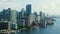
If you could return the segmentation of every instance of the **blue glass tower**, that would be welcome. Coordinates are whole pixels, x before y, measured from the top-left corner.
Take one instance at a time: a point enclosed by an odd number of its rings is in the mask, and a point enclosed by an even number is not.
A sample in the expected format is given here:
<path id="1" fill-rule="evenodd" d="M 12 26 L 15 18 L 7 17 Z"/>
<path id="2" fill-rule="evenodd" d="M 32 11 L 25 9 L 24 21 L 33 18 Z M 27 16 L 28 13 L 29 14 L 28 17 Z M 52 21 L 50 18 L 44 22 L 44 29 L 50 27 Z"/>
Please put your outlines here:
<path id="1" fill-rule="evenodd" d="M 28 17 L 31 13 L 31 4 L 27 4 L 29 5 L 26 5 L 26 14 Z"/>

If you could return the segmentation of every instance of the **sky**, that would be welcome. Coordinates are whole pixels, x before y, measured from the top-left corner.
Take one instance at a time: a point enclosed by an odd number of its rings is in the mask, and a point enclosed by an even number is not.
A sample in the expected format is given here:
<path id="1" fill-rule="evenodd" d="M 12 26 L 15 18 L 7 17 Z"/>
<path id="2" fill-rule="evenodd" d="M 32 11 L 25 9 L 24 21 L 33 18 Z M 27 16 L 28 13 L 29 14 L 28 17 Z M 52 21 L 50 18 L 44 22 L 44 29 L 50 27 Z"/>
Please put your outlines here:
<path id="1" fill-rule="evenodd" d="M 29 4 L 33 5 L 32 6 L 32 12 L 36 12 L 39 13 L 41 11 L 45 13 L 45 14 L 54 15 L 60 15 L 60 0 L 0 0 L 0 10 L 7 9 L 8 8 L 12 8 L 10 9 L 21 11 L 22 8 L 26 9 L 26 5 Z"/>

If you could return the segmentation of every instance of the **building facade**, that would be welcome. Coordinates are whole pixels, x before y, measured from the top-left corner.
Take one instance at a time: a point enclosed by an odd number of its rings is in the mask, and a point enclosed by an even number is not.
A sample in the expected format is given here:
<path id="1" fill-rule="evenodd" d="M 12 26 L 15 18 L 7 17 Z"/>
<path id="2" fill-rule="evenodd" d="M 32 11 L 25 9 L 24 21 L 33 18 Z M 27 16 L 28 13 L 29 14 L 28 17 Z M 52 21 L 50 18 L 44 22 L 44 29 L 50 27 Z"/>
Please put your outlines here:
<path id="1" fill-rule="evenodd" d="M 27 4 L 29 5 L 26 5 L 26 14 L 28 17 L 31 13 L 31 4 Z"/>
<path id="2" fill-rule="evenodd" d="M 16 11 L 15 10 L 11 10 L 10 14 L 11 12 L 10 19 L 10 23 L 11 29 L 17 29 L 17 21 L 16 16 L 17 18 L 16 13 Z"/>
<path id="3" fill-rule="evenodd" d="M 27 25 L 28 23 L 28 27 L 29 26 L 33 25 L 32 24 L 35 20 L 35 18 L 33 14 L 30 14 L 28 21 Z"/>

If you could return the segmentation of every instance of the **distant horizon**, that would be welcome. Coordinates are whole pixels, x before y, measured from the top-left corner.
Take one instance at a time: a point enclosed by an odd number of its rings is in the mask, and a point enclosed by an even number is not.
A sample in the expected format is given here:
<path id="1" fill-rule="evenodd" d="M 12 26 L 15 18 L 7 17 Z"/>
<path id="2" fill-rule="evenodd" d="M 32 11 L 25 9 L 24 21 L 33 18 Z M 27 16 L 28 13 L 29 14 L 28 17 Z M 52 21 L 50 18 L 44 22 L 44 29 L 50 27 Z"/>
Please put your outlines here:
<path id="1" fill-rule="evenodd" d="M 46 14 L 46 13 L 42 11 L 44 13 L 45 13 L 46 16 L 47 14 L 50 16 L 55 16 L 60 17 L 60 15 L 50 15 L 48 13 Z M 11 9 L 11 10 L 15 10 L 19 12 L 22 10 Z M 0 11 L 0 12 L 4 10 L 3 9 L 1 10 Z M 9 8 L 4 8 L 7 9 Z M 36 10 L 35 12 L 37 12 Z M 32 13 L 34 13 L 33 11 Z M 39 10 L 39 12 L 40 12 L 40 11 Z M 38 12 L 38 14 L 39 14 L 39 13 Z"/>

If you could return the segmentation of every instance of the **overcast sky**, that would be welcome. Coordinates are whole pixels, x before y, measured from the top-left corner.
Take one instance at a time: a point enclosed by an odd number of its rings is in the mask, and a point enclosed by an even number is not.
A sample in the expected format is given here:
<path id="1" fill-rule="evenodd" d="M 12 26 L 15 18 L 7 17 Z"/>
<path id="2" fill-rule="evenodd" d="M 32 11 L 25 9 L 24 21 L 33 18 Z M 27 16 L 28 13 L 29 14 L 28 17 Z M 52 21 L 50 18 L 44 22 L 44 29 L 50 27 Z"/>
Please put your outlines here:
<path id="1" fill-rule="evenodd" d="M 50 15 L 54 15 L 52 14 L 56 15 L 60 15 L 60 0 L 0 0 L 0 10 L 1 10 L 5 8 L 8 9 L 6 8 L 11 8 L 15 10 L 21 10 L 22 8 L 26 8 L 27 3 L 28 4 L 31 4 L 32 6 L 32 12 L 36 11 L 37 12 L 39 13 L 39 11 L 42 11 L 46 13 L 47 14 L 48 13 Z"/>

